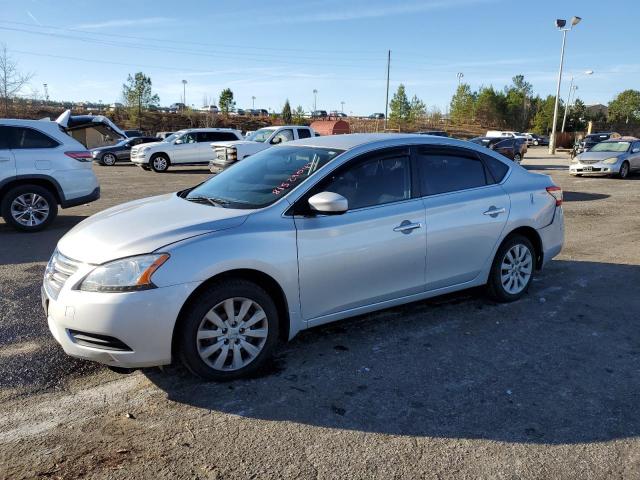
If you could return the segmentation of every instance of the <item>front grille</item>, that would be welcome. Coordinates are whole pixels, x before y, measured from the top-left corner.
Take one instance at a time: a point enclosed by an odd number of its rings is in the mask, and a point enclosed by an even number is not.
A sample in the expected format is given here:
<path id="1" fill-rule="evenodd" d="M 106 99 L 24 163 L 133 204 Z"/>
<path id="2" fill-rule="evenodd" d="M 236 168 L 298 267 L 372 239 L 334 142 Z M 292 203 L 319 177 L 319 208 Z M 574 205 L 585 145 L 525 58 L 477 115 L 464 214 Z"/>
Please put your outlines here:
<path id="1" fill-rule="evenodd" d="M 99 334 L 95 334 L 69 329 L 68 332 L 74 342 L 79 345 L 92 347 L 106 350 L 121 351 L 133 351 L 130 347 L 120 340 L 114 337 Z"/>
<path id="2" fill-rule="evenodd" d="M 70 276 L 71 276 L 77 271 L 81 264 L 74 260 L 65 257 L 56 250 L 52 256 L 46 268 L 44 278 L 44 286 L 48 294 L 55 300 L 58 296 L 60 291 Z"/>
<path id="3" fill-rule="evenodd" d="M 581 158 L 580 163 L 587 165 L 589 165 L 597 163 L 601 161 L 602 160 L 586 160 L 582 159 Z"/>

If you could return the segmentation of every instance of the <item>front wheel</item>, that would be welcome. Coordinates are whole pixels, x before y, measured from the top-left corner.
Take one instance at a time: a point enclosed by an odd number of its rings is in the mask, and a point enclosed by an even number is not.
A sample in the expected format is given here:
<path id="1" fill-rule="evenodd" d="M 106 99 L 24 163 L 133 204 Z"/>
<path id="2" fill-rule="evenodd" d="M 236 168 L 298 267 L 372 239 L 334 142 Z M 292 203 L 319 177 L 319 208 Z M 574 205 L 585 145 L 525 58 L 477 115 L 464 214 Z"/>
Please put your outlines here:
<path id="1" fill-rule="evenodd" d="M 58 208 L 56 199 L 48 189 L 38 185 L 21 185 L 10 190 L 2 199 L 0 203 L 0 210 L 5 221 L 14 228 L 26 232 L 35 232 L 43 229 L 51 223 L 57 215 Z"/>
<path id="2" fill-rule="evenodd" d="M 525 236 L 515 235 L 506 239 L 498 250 L 493 262 L 487 285 L 489 295 L 496 300 L 502 302 L 511 302 L 520 299 L 528 289 L 533 278 L 534 268 L 535 250 L 532 244 Z"/>
<path id="3" fill-rule="evenodd" d="M 114 166 L 117 160 L 114 154 L 106 153 L 102 158 L 100 163 L 105 166 Z"/>
<path id="4" fill-rule="evenodd" d="M 264 367 L 271 355 L 278 339 L 278 313 L 274 302 L 267 292 L 254 283 L 243 280 L 231 280 L 212 285 L 188 308 L 182 319 L 177 338 L 178 353 L 184 365 L 193 373 L 207 380 L 222 381 L 235 379 L 254 374 Z"/>
<path id="5" fill-rule="evenodd" d="M 170 163 L 169 158 L 165 155 L 159 154 L 150 159 L 150 165 L 153 170 L 158 173 L 162 173 L 167 171 L 169 167 Z"/>
<path id="6" fill-rule="evenodd" d="M 629 163 L 626 161 L 624 162 L 623 162 L 620 168 L 619 174 L 619 178 L 624 179 L 628 178 L 630 171 Z"/>

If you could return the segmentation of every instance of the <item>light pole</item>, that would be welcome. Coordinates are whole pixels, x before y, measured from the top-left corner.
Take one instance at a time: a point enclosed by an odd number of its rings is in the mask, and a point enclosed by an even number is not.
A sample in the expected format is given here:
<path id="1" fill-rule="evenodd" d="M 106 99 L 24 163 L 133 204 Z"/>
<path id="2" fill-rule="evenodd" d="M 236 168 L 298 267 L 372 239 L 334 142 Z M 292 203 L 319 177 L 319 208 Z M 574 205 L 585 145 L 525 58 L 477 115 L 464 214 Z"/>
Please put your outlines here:
<path id="1" fill-rule="evenodd" d="M 318 93 L 317 89 L 315 89 L 313 90 L 314 98 L 314 106 L 313 111 L 314 109 L 314 115 L 317 109 L 317 93 Z"/>
<path id="2" fill-rule="evenodd" d="M 344 113 L 344 106 L 345 102 L 343 101 L 339 102 L 341 103 L 341 113 Z"/>
<path id="3" fill-rule="evenodd" d="M 186 86 L 187 82 L 186 80 L 182 80 L 183 88 L 183 104 L 185 105 L 185 109 L 187 104 L 186 101 Z"/>
<path id="4" fill-rule="evenodd" d="M 567 21 L 563 19 L 557 19 L 555 23 L 556 27 L 563 33 L 560 62 L 554 108 L 553 121 L 549 144 L 549 154 L 555 154 L 556 146 L 556 132 L 558 116 L 558 111 L 562 74 L 567 31 L 568 32 L 581 21 L 581 17 L 574 16 L 571 20 L 571 25 L 566 28 Z"/>
<path id="5" fill-rule="evenodd" d="M 254 96 L 250 97 L 252 98 L 252 110 L 256 109 L 255 108 L 255 101 L 256 97 Z"/>
<path id="6" fill-rule="evenodd" d="M 578 88 L 578 86 L 573 84 L 574 78 L 572 75 L 570 82 L 569 92 L 568 94 L 567 101 L 565 105 L 564 114 L 561 130 L 561 132 L 565 132 L 565 128 L 568 110 L 571 108 L 572 102 L 571 98 L 573 93 L 575 102 L 575 92 Z M 588 70 L 584 72 L 584 75 L 591 75 L 594 73 L 593 70 Z"/>
<path id="7" fill-rule="evenodd" d="M 458 85 L 460 85 L 463 77 L 464 77 L 464 73 L 462 72 L 458 72 L 457 75 L 458 81 Z"/>

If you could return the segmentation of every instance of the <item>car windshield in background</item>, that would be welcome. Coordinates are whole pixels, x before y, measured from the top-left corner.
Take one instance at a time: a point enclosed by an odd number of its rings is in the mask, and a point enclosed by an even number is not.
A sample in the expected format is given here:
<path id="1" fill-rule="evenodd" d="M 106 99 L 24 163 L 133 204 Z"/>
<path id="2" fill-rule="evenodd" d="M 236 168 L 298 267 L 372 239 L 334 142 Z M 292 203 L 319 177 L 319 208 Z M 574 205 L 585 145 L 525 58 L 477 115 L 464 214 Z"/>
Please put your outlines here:
<path id="1" fill-rule="evenodd" d="M 342 152 L 342 150 L 308 147 L 283 146 L 267 149 L 245 159 L 188 192 L 184 198 L 221 207 L 251 209 L 264 207 L 271 204 L 288 193 L 307 179 Z"/>
<path id="2" fill-rule="evenodd" d="M 602 142 L 598 143 L 591 148 L 589 152 L 626 152 L 630 146 L 630 142 L 623 141 L 617 142 L 611 142 L 605 141 L 607 142 Z"/>
<path id="3" fill-rule="evenodd" d="M 176 132 L 164 138 L 162 141 L 166 142 L 171 143 L 173 142 L 183 134 L 183 132 Z"/>
<path id="4" fill-rule="evenodd" d="M 259 129 L 248 136 L 247 135 L 246 140 L 264 143 L 268 138 L 274 131 L 274 129 Z"/>

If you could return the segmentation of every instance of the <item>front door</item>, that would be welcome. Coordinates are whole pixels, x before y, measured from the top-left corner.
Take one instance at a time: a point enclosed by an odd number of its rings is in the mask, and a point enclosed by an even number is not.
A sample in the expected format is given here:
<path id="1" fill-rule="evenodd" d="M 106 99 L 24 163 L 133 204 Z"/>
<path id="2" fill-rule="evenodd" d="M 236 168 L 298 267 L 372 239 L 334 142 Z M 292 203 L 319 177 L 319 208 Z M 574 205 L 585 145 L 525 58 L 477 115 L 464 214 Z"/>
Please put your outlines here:
<path id="1" fill-rule="evenodd" d="M 421 200 L 412 196 L 411 162 L 408 149 L 393 149 L 361 157 L 350 162 L 321 182 L 309 195 L 323 191 L 339 193 L 349 200 L 349 211 L 340 215 L 295 216 L 298 248 L 300 298 L 305 321 L 328 315 L 417 293 L 424 292 L 426 243 L 424 206 Z M 306 203 L 308 195 L 299 200 Z"/>
<path id="2" fill-rule="evenodd" d="M 427 242 L 426 285 L 428 291 L 460 284 L 474 280 L 492 259 L 492 254 L 500 238 L 510 212 L 510 199 L 501 186 L 497 184 L 479 156 L 472 149 L 434 146 L 424 146 L 416 148 L 416 162 L 419 170 L 420 186 L 426 211 Z"/>
<path id="3" fill-rule="evenodd" d="M 196 133 L 192 132 L 189 132 L 184 134 L 176 140 L 174 145 L 170 152 L 171 160 L 172 164 L 191 163 L 198 163 L 200 160 L 200 153 L 199 146 L 197 142 Z"/>
<path id="4" fill-rule="evenodd" d="M 10 148 L 9 141 L 10 131 L 9 127 L 0 126 L 0 183 L 16 176 L 16 165 L 14 156 Z"/>

